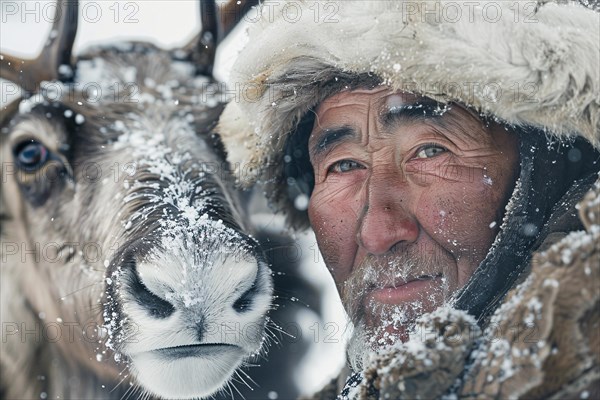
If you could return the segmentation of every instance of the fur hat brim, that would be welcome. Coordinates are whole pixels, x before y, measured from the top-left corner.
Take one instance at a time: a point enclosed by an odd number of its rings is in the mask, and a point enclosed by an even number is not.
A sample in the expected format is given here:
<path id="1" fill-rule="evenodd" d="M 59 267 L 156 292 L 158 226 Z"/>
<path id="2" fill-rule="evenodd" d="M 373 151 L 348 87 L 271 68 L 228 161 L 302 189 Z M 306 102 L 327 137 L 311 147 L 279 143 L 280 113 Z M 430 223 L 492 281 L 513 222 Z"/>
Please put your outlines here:
<path id="1" fill-rule="evenodd" d="M 258 181 L 272 184 L 266 193 L 277 208 L 285 211 L 296 226 L 307 226 L 283 188 L 284 149 L 289 136 L 304 115 L 326 97 L 343 89 L 334 83 L 363 75 L 372 75 L 392 89 L 413 92 L 444 102 L 453 101 L 459 102 L 510 125 L 535 127 L 559 138 L 582 136 L 598 148 L 600 141 L 600 13 L 576 2 L 558 3 L 546 1 L 494 2 L 463 3 L 443 0 L 431 2 L 385 1 L 338 1 L 328 15 L 321 2 L 295 1 L 293 10 L 283 2 L 263 3 L 261 19 L 249 27 L 249 43 L 240 54 L 232 70 L 231 89 L 239 93 L 225 108 L 217 129 L 228 151 L 228 159 L 240 183 L 247 187 Z M 316 19 L 315 9 L 320 8 L 322 14 Z"/>

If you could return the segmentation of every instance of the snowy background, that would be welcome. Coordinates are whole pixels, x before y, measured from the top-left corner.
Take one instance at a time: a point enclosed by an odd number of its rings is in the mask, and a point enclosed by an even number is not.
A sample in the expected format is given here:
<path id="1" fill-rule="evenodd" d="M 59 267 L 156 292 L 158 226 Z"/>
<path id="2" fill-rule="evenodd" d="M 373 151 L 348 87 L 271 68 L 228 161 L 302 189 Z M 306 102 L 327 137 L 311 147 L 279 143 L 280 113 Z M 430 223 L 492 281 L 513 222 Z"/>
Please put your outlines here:
<path id="1" fill-rule="evenodd" d="M 80 15 L 78 33 L 74 48 L 75 55 L 87 46 L 122 40 L 144 40 L 166 48 L 182 46 L 189 42 L 198 32 L 200 25 L 198 2 L 193 0 L 174 0 L 120 1 L 80 1 Z M 344 344 L 348 334 L 344 314 L 332 281 L 316 250 L 315 240 L 313 234 L 304 234 L 297 237 L 302 257 L 302 273 L 318 287 L 322 289 L 324 294 L 322 320 L 309 310 L 302 314 L 300 323 L 303 337 L 311 337 L 314 344 L 298 369 L 297 380 L 306 394 L 312 393 L 336 375 L 343 364 L 344 354 Z M 0 52 L 31 59 L 39 53 L 50 30 L 53 17 L 53 1 L 16 1 L 0 0 Z M 216 61 L 215 74 L 218 79 L 226 82 L 238 51 L 247 41 L 245 33 L 246 22 L 242 22 L 221 46 Z M 254 218 L 260 225 L 281 224 L 271 216 L 261 215 Z M 6 93 L 0 93 L 3 103 L 6 99 Z"/>

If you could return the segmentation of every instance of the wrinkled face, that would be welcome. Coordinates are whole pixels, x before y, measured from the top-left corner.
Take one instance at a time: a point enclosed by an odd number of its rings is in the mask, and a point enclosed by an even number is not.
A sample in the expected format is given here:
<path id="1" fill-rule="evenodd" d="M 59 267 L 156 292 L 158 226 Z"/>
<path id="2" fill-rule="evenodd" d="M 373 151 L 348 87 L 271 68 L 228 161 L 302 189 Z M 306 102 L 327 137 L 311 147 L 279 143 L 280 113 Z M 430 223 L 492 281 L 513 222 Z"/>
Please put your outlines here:
<path id="1" fill-rule="evenodd" d="M 428 99 L 379 88 L 374 90 L 357 90 L 339 93 L 322 102 L 316 111 L 316 119 L 309 141 L 309 152 L 315 175 L 315 184 L 308 208 L 309 218 L 325 261 L 333 276 L 347 311 L 356 326 L 371 332 L 369 340 L 383 344 L 406 339 L 411 322 L 418 316 L 439 306 L 465 284 L 487 253 L 496 235 L 518 171 L 518 143 L 516 137 L 497 125 L 486 127 L 478 117 L 458 105 L 441 106 Z"/>

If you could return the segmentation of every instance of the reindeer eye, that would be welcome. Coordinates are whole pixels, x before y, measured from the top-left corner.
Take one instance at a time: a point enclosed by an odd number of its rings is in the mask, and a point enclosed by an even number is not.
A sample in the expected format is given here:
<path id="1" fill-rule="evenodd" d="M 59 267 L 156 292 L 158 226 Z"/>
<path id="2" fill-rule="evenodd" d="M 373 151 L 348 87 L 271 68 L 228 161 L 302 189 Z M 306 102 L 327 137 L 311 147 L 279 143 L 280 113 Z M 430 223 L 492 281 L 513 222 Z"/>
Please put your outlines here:
<path id="1" fill-rule="evenodd" d="M 26 170 L 34 170 L 39 168 L 44 165 L 48 158 L 48 149 L 39 142 L 32 140 L 21 143 L 17 146 L 14 153 L 19 167 Z"/>

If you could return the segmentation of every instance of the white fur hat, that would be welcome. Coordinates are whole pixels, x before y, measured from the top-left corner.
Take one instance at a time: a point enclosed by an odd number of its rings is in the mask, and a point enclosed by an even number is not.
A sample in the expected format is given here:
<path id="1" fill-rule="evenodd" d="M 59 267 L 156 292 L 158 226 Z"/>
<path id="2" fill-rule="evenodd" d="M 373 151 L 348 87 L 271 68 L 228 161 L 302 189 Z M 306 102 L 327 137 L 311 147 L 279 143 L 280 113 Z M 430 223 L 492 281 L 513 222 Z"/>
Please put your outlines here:
<path id="1" fill-rule="evenodd" d="M 512 125 L 536 127 L 559 137 L 582 135 L 598 149 L 600 141 L 600 12 L 575 1 L 524 0 L 514 1 L 400 1 L 396 0 L 338 1 L 326 2 L 300 0 L 288 2 L 280 0 L 265 2 L 249 29 L 249 43 L 242 51 L 233 68 L 230 87 L 238 93 L 223 112 L 217 129 L 223 139 L 232 168 L 243 186 L 249 186 L 260 180 L 270 185 L 266 192 L 277 208 L 285 210 L 294 219 L 293 201 L 284 190 L 284 148 L 289 136 L 304 115 L 326 97 L 343 89 L 336 81 L 349 82 L 354 77 L 371 76 L 395 89 L 418 93 L 443 102 L 457 101 Z"/>

